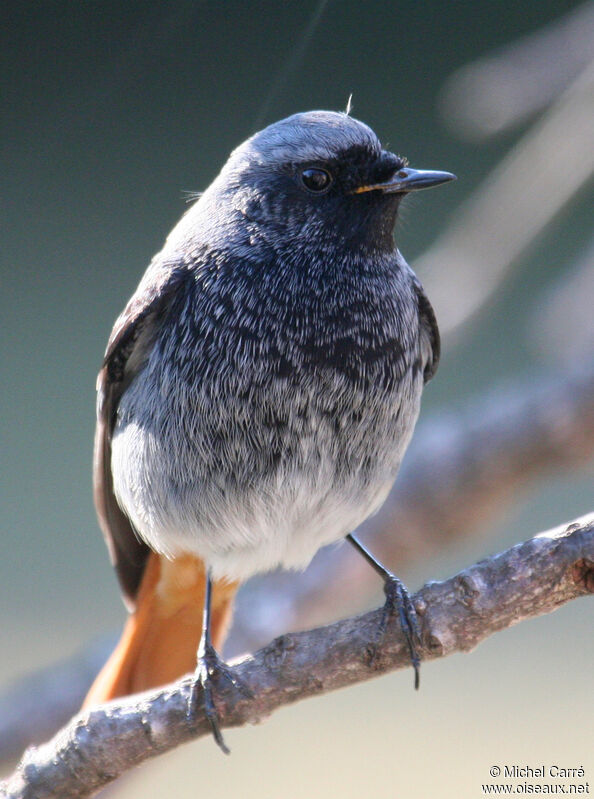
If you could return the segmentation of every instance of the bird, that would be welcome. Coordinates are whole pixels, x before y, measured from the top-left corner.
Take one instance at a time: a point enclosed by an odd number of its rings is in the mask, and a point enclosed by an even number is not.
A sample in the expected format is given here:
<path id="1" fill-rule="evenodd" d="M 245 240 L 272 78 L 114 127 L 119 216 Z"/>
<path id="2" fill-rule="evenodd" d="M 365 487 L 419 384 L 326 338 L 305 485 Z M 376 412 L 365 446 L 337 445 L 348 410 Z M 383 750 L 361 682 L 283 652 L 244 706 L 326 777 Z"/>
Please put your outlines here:
<path id="1" fill-rule="evenodd" d="M 371 128 L 347 112 L 319 111 L 299 112 L 264 128 L 233 150 L 220 172 L 172 230 L 113 327 L 97 382 L 97 418 L 94 455 L 94 496 L 98 517 L 129 613 L 120 642 L 86 695 L 85 707 L 167 683 L 195 668 L 189 713 L 201 698 L 217 744 L 226 752 L 214 701 L 214 677 L 235 678 L 219 654 L 229 623 L 236 588 L 251 576 L 277 568 L 304 569 L 320 547 L 346 538 L 385 579 L 387 617 L 397 610 L 418 679 L 417 627 L 413 604 L 403 584 L 370 553 L 353 531 L 381 506 L 394 481 L 418 417 L 423 386 L 434 375 L 441 351 L 436 316 L 421 284 L 397 248 L 394 232 L 400 205 L 407 194 L 455 179 L 450 172 L 412 169 L 406 159 L 384 148 Z"/>

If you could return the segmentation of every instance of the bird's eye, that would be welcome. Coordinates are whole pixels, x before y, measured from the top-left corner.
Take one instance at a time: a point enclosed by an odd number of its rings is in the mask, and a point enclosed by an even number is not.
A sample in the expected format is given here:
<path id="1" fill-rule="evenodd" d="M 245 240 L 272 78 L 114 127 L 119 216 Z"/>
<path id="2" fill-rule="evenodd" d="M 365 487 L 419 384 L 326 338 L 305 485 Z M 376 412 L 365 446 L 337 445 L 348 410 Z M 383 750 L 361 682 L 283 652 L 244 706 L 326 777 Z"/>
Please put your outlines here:
<path id="1" fill-rule="evenodd" d="M 309 192 L 321 194 L 328 190 L 332 183 L 333 179 L 330 173 L 324 169 L 316 167 L 309 167 L 302 170 L 300 177 L 303 185 Z"/>

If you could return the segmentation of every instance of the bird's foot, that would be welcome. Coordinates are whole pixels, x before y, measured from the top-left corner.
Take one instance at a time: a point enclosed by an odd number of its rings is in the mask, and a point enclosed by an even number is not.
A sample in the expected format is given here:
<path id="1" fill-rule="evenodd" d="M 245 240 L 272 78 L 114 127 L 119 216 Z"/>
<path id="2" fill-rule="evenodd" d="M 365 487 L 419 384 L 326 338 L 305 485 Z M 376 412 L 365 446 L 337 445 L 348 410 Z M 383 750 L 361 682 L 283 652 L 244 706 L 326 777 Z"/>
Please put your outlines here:
<path id="1" fill-rule="evenodd" d="M 405 637 L 408 647 L 411 661 L 415 674 L 415 689 L 419 689 L 420 679 L 420 657 L 416 646 L 421 646 L 421 639 L 416 610 L 406 587 L 395 575 L 388 573 L 384 583 L 384 591 L 386 598 L 380 623 L 380 632 L 382 639 L 386 636 L 389 621 L 397 614 L 399 619 L 401 629 Z"/>
<path id="2" fill-rule="evenodd" d="M 188 701 L 187 714 L 189 721 L 193 719 L 198 708 L 200 688 L 202 692 L 202 707 L 210 724 L 213 736 L 220 749 L 226 754 L 231 754 L 225 742 L 220 727 L 220 719 L 214 703 L 214 691 L 218 682 L 223 678 L 231 683 L 233 687 L 250 697 L 252 693 L 235 675 L 232 668 L 220 659 L 214 647 L 209 643 L 201 643 L 198 654 L 197 665 Z"/>

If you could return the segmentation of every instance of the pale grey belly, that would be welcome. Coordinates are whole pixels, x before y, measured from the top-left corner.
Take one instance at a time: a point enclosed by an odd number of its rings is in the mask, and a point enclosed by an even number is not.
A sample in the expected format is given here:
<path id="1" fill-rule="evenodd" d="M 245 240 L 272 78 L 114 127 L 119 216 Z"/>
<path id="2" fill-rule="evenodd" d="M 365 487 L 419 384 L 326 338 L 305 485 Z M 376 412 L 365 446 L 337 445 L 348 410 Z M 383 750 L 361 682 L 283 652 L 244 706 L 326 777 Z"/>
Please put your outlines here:
<path id="1" fill-rule="evenodd" d="M 251 412 L 234 408 L 234 398 L 226 397 L 214 414 L 211 397 L 193 397 L 191 414 L 187 413 L 188 403 L 164 402 L 140 380 L 131 385 L 120 402 L 120 418 L 112 439 L 112 468 L 116 498 L 150 548 L 170 557 L 185 551 L 199 555 L 216 575 L 240 580 L 276 567 L 301 568 L 307 565 L 319 547 L 344 537 L 379 507 L 391 487 L 418 415 L 422 378 L 404 378 L 397 395 L 376 401 L 363 397 L 355 416 L 346 411 L 341 419 L 316 406 L 305 418 L 290 418 L 296 403 L 296 396 L 267 396 L 266 400 L 279 417 L 290 421 L 279 431 L 263 424 L 264 412 L 254 404 Z M 156 400 L 149 409 L 143 402 L 148 395 Z"/>

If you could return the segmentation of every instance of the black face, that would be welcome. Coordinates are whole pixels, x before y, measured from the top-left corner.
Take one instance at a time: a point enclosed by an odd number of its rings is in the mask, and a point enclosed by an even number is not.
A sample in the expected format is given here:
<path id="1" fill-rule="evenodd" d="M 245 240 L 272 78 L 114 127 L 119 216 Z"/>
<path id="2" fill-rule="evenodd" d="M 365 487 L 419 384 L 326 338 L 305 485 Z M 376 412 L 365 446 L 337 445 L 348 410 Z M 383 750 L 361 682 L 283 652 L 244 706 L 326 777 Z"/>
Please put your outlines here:
<path id="1" fill-rule="evenodd" d="M 290 233 L 292 228 L 298 234 L 318 241 L 336 239 L 358 249 L 389 250 L 394 248 L 393 232 L 399 203 L 403 194 L 386 194 L 379 189 L 360 193 L 355 192 L 358 188 L 387 182 L 406 164 L 405 160 L 388 151 L 374 152 L 363 146 L 354 146 L 335 157 L 321 160 L 283 164 L 281 169 L 261 175 L 260 189 L 266 187 L 268 219 L 273 215 L 275 224 L 285 223 Z"/>
<path id="2" fill-rule="evenodd" d="M 382 151 L 379 157 L 371 154 L 367 149 L 354 147 L 347 151 L 339 158 L 321 162 L 317 162 L 304 166 L 294 165 L 296 176 L 306 190 L 312 194 L 323 194 L 330 190 L 334 183 L 346 195 L 353 193 L 362 186 L 377 184 L 387 181 L 400 169 L 406 164 L 405 160 L 387 151 Z"/>

